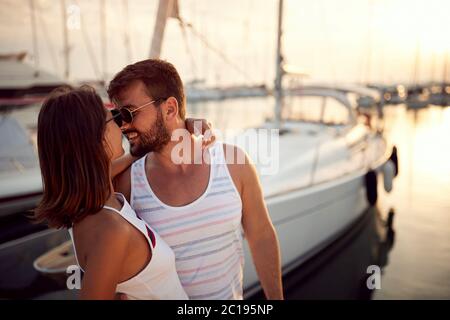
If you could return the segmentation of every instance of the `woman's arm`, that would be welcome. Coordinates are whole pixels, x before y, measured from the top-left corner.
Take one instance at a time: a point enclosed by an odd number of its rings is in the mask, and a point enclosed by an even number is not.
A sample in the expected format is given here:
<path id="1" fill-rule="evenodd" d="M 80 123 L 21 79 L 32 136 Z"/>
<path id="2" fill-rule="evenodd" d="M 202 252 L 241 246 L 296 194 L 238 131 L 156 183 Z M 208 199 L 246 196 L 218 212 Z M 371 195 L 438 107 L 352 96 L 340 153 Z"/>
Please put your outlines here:
<path id="1" fill-rule="evenodd" d="M 80 299 L 85 300 L 107 300 L 115 298 L 116 288 L 119 282 L 128 247 L 130 235 L 130 230 L 129 226 L 121 221 L 119 216 L 109 214 L 102 225 L 101 230 L 94 239 L 86 257 L 85 269 L 80 295 Z"/>
<path id="2" fill-rule="evenodd" d="M 121 173 L 125 171 L 134 161 L 138 159 L 138 158 L 133 156 L 130 154 L 126 154 L 112 161 L 111 167 L 112 177 L 113 179 Z"/>

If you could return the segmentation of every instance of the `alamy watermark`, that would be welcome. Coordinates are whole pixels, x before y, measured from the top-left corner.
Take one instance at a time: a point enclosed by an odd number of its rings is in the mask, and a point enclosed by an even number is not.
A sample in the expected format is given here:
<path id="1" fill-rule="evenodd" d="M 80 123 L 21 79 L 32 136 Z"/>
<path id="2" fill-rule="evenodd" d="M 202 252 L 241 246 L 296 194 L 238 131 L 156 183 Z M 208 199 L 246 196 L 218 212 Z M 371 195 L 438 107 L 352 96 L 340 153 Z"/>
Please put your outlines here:
<path id="1" fill-rule="evenodd" d="M 66 281 L 66 285 L 69 290 L 81 290 L 81 268 L 77 265 L 71 265 L 67 267 L 66 272 L 68 276 Z M 371 275 L 366 279 L 366 285 L 369 290 L 381 290 L 381 268 L 377 265 L 371 265 L 367 267 L 366 273 Z"/>
<path id="2" fill-rule="evenodd" d="M 248 129 L 241 132 L 239 134 L 214 130 L 215 140 L 227 141 L 225 148 L 225 158 L 216 158 L 224 163 L 218 164 L 235 164 L 242 165 L 251 162 L 257 167 L 260 175 L 273 175 L 279 172 L 279 129 L 260 129 Z M 212 133 L 208 130 L 199 138 L 191 140 L 191 133 L 185 129 L 177 129 L 172 132 L 171 141 L 178 142 L 172 150 L 171 159 L 175 164 L 198 164 L 205 163 L 210 164 L 210 160 L 203 148 L 203 139 L 211 139 Z"/>
<path id="3" fill-rule="evenodd" d="M 366 283 L 368 289 L 372 290 L 377 289 L 377 290 L 381 289 L 381 268 L 377 265 L 370 265 L 369 267 L 368 265 L 366 272 L 371 275 L 367 278 Z"/>
<path id="4" fill-rule="evenodd" d="M 81 28 L 81 10 L 79 6 L 74 4 L 70 4 L 66 9 L 66 18 L 67 16 L 66 27 L 70 30 L 80 30 Z"/>
<path id="5" fill-rule="evenodd" d="M 73 289 L 80 290 L 81 288 L 81 268 L 77 265 L 71 265 L 66 268 L 66 273 L 68 276 L 66 282 L 66 287 L 70 290 L 75 290 Z"/>

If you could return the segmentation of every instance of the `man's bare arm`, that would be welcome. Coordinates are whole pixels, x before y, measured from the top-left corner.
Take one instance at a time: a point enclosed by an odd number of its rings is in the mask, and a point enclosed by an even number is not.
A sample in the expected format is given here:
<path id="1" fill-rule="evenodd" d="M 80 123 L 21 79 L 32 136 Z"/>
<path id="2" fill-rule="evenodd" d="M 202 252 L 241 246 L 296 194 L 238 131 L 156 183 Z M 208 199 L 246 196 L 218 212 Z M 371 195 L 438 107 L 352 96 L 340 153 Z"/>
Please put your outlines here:
<path id="1" fill-rule="evenodd" d="M 241 157 L 245 157 L 245 164 L 229 164 L 230 172 L 241 196 L 243 206 L 242 221 L 244 231 L 261 284 L 267 299 L 278 300 L 283 299 L 283 293 L 281 275 L 281 260 L 278 240 L 275 229 L 272 223 L 265 204 L 262 190 L 255 166 L 250 161 L 247 155 L 242 155 L 242 150 L 235 148 L 236 154 L 241 153 Z M 237 159 L 241 158 L 238 154 Z"/>

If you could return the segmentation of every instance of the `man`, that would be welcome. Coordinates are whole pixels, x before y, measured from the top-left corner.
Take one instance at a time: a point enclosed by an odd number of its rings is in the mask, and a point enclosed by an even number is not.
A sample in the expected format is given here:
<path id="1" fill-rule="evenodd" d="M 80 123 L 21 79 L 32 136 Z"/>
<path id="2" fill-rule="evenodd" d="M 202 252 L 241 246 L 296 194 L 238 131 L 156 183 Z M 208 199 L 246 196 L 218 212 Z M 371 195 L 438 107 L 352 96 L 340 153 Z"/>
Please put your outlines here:
<path id="1" fill-rule="evenodd" d="M 248 242 L 261 284 L 268 299 L 283 299 L 278 240 L 266 208 L 256 170 L 245 154 L 243 163 L 225 163 L 235 153 L 242 153 L 241 149 L 218 142 L 200 156 L 202 162 L 194 152 L 195 139 L 188 134 L 188 149 L 184 148 L 180 154 L 179 143 L 176 134 L 185 128 L 185 99 L 183 85 L 178 73 L 172 64 L 160 60 L 148 59 L 128 66 L 116 75 L 109 85 L 108 92 L 111 99 L 123 113 L 125 122 L 121 128 L 129 139 L 131 155 L 141 158 L 119 177 L 117 189 L 125 195 L 140 218 L 146 221 L 174 249 L 177 269 L 181 282 L 190 299 L 242 299 L 243 253 L 241 227 Z M 180 155 L 185 161 L 179 161 Z"/>

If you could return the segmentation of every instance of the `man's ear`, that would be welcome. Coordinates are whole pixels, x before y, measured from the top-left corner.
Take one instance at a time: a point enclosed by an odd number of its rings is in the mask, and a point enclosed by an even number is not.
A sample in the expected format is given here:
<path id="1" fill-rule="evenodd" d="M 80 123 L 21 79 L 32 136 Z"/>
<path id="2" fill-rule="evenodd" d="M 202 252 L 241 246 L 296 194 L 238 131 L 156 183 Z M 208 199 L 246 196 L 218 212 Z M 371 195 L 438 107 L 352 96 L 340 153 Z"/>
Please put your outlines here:
<path id="1" fill-rule="evenodd" d="M 175 119 L 178 115 L 179 107 L 177 99 L 173 97 L 169 97 L 165 102 L 163 106 L 163 116 L 166 121 L 171 121 Z"/>

